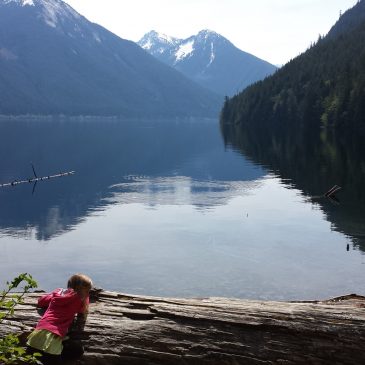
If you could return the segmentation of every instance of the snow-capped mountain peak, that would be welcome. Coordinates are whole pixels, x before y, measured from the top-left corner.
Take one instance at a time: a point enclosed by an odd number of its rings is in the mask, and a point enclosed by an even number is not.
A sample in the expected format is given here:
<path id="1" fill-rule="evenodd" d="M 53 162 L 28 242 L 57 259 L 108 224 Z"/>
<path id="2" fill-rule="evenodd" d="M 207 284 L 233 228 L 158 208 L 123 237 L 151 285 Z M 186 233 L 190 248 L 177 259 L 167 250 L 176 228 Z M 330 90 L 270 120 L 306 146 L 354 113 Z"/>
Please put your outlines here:
<path id="1" fill-rule="evenodd" d="M 153 35 L 158 39 L 161 41 L 171 44 L 177 43 L 175 42 L 178 41 L 178 39 L 167 35 L 163 33 L 158 33 L 160 32 L 152 31 L 154 32 Z"/>
<path id="2" fill-rule="evenodd" d="M 181 116 L 217 116 L 221 99 L 207 90 L 192 82 L 175 70 L 155 60 L 133 42 L 121 38 L 99 25 L 91 22 L 75 11 L 62 0 L 0 0 L 0 96 L 0 111 L 1 115 L 43 114 L 48 115 L 111 115 L 127 117 L 162 116 L 170 117 Z M 157 38 L 166 42 L 173 42 L 172 38 L 157 34 Z"/>
<path id="3" fill-rule="evenodd" d="M 139 42 L 138 42 L 141 47 L 147 50 L 151 50 L 153 47 L 153 45 L 156 49 L 156 46 L 171 46 L 177 44 L 180 40 L 162 33 L 156 32 L 155 30 L 151 30 L 151 31 L 144 35 Z"/>
<path id="4" fill-rule="evenodd" d="M 49 27 L 55 28 L 61 23 L 71 20 L 80 19 L 81 15 L 79 14 L 71 7 L 62 0 L 0 0 L 0 5 L 17 5 L 21 7 L 32 7 L 39 16 Z"/>
<path id="5" fill-rule="evenodd" d="M 225 38 L 212 30 L 204 29 L 197 34 L 186 39 L 178 39 L 153 30 L 146 34 L 138 43 L 143 48 L 151 54 L 159 58 L 169 59 L 169 63 L 175 66 L 194 56 L 196 52 L 200 53 L 205 52 L 207 61 L 205 63 L 208 68 L 213 63 L 216 57 L 217 42 L 229 42 Z"/>
<path id="6" fill-rule="evenodd" d="M 16 9 L 19 16 L 25 16 L 26 13 L 31 13 L 31 18 L 51 28 L 58 33 L 62 33 L 71 38 L 78 39 L 84 39 L 90 42 L 99 44 L 103 41 L 102 36 L 91 23 L 77 12 L 70 6 L 62 0 L 0 0 L 0 9 L 3 7 L 12 7 Z"/>
<path id="7" fill-rule="evenodd" d="M 166 50 L 179 44 L 181 40 L 177 38 L 171 37 L 165 34 L 152 30 L 143 36 L 138 43 L 141 47 L 153 55 L 159 54 L 163 54 Z"/>
<path id="8" fill-rule="evenodd" d="M 205 30 L 201 30 L 197 35 L 197 37 L 204 38 L 206 39 L 210 37 L 217 38 L 223 38 L 222 36 L 214 31 L 207 29 L 203 29 Z"/>
<path id="9" fill-rule="evenodd" d="M 185 39 L 180 39 L 174 38 L 152 31 L 146 34 L 138 43 L 142 48 L 161 61 L 175 68 L 201 85 L 221 95 L 233 95 L 251 83 L 263 78 L 275 71 L 276 67 L 254 56 L 240 50 L 236 47 L 227 39 L 214 31 L 207 29 L 203 29 L 195 35 Z"/>

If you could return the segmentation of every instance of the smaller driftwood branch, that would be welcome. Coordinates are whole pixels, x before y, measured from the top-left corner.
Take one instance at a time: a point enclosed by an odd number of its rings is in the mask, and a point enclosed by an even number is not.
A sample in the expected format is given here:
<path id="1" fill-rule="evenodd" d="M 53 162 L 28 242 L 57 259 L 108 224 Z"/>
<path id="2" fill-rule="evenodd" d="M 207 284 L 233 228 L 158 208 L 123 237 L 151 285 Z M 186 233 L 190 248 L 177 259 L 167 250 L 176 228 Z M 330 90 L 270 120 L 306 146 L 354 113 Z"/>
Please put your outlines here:
<path id="1" fill-rule="evenodd" d="M 15 180 L 11 182 L 0 184 L 0 187 L 7 187 L 16 186 L 21 184 L 30 183 L 35 183 L 41 181 L 57 178 L 68 176 L 75 174 L 75 171 L 70 171 L 68 172 L 61 172 L 57 174 L 53 175 L 50 175 L 42 177 L 37 177 L 31 178 L 24 180 Z"/>

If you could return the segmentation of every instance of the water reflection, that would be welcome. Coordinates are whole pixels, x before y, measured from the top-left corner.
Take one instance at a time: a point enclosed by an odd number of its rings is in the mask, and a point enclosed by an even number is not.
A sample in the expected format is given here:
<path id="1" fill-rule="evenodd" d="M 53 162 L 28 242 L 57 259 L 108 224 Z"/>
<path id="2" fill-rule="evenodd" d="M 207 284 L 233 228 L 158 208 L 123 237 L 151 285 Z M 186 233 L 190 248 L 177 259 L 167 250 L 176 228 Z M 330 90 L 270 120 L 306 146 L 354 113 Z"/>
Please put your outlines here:
<path id="1" fill-rule="evenodd" d="M 364 268 L 358 250 L 346 251 L 349 238 L 333 230 L 334 216 L 348 206 L 350 216 L 356 216 L 346 202 L 352 201 L 344 181 L 322 181 L 327 164 L 319 168 L 314 157 L 302 157 L 303 148 L 295 149 L 290 141 L 283 145 L 279 140 L 254 138 L 250 144 L 244 139 L 242 148 L 239 140 L 233 143 L 240 152 L 225 147 L 216 121 L 175 122 L 123 121 L 98 120 L 86 122 L 0 123 L 0 182 L 33 175 L 29 161 L 35 164 L 38 175 L 75 170 L 75 176 L 39 183 L 33 195 L 31 184 L 0 190 L 0 282 L 21 272 L 31 272 L 45 290 L 59 286 L 73 272 L 87 272 L 98 285 L 113 290 L 154 295 L 179 296 L 224 296 L 269 299 L 311 299 L 339 295 L 349 292 L 361 293 L 364 288 L 362 277 Z M 313 199 L 313 195 L 320 195 L 335 183 L 344 187 L 340 206 L 326 207 L 327 202 Z M 320 145 L 314 140 L 311 148 L 320 153 Z M 257 165 L 241 154 L 246 153 Z M 260 149 L 267 145 L 269 152 Z"/>
<path id="2" fill-rule="evenodd" d="M 224 181 L 208 180 L 204 181 L 198 180 L 185 176 L 178 176 L 174 177 L 145 178 L 135 177 L 129 177 L 129 181 L 111 186 L 111 189 L 114 193 L 113 197 L 104 200 L 113 203 L 125 204 L 136 203 L 136 202 L 145 204 L 151 207 L 163 205 L 190 205 L 205 210 L 220 205 L 225 205 L 234 197 L 250 194 L 250 191 L 260 186 L 261 182 L 257 180 L 251 181 Z"/>
<path id="3" fill-rule="evenodd" d="M 342 233 L 351 238 L 355 246 L 365 252 L 365 191 L 364 187 L 365 175 L 365 147 L 362 139 L 355 136 L 337 135 L 332 131 L 315 131 L 311 133 L 300 130 L 296 131 L 278 129 L 271 132 L 253 129 L 247 130 L 237 128 L 232 124 L 221 127 L 225 143 L 260 165 L 279 175 L 283 181 L 290 181 L 292 187 L 301 190 L 308 201 L 314 204 L 318 204 L 325 214 L 333 229 Z M 329 199 L 322 196 L 335 184 L 342 187 L 334 199 Z"/>
<path id="4" fill-rule="evenodd" d="M 264 170 L 247 161 L 243 161 L 237 153 L 225 151 L 217 126 L 217 121 L 120 121 L 98 120 L 85 122 L 68 121 L 34 122 L 4 122 L 0 124 L 0 183 L 33 176 L 30 160 L 35 164 L 38 175 L 46 175 L 60 171 L 76 170 L 76 175 L 39 183 L 32 195 L 33 185 L 25 185 L 0 189 L 0 234 L 28 238 L 35 236 L 37 240 L 48 240 L 75 228 L 93 211 L 105 209 L 107 205 L 135 200 L 152 206 L 163 201 L 197 205 L 203 209 L 218 204 L 223 204 L 242 190 L 241 181 L 252 181 L 264 175 Z"/>

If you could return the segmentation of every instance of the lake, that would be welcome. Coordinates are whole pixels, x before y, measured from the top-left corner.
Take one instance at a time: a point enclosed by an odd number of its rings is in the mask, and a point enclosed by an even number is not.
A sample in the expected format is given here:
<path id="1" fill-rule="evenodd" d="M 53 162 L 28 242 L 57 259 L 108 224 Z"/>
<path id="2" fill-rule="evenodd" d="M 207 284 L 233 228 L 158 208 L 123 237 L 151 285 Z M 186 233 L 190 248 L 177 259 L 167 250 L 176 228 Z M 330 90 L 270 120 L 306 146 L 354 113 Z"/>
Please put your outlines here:
<path id="1" fill-rule="evenodd" d="M 74 170 L 77 174 L 67 177 L 13 187 L 0 188 L 0 282 L 4 283 L 21 272 L 30 272 L 43 290 L 48 290 L 65 285 L 68 277 L 75 272 L 90 274 L 96 286 L 133 294 L 184 297 L 219 296 L 256 299 L 291 300 L 321 299 L 351 293 L 365 294 L 365 261 L 364 192 L 365 154 L 358 148 L 351 155 L 340 143 L 320 142 L 322 152 L 318 152 L 318 144 L 299 151 L 300 143 L 293 141 L 294 148 L 288 142 L 283 146 L 272 138 L 260 140 L 254 136 L 243 136 L 238 140 L 222 133 L 217 120 L 197 120 L 135 121 L 93 118 L 31 121 L 0 120 L 0 183 L 32 177 L 32 161 L 39 176 Z M 340 201 L 323 198 L 323 194 L 336 183 L 344 189 L 338 195 Z"/>

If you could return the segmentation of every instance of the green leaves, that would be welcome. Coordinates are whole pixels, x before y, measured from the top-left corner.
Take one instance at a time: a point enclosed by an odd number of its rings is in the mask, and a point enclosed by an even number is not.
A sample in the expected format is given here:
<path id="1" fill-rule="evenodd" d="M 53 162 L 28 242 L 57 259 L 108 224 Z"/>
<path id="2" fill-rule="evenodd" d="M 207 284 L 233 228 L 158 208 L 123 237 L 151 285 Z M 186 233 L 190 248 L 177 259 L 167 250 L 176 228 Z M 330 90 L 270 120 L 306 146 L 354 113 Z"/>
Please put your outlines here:
<path id="1" fill-rule="evenodd" d="M 14 310 L 16 306 L 22 302 L 23 296 L 31 290 L 37 287 L 37 283 L 30 274 L 22 273 L 10 282 L 6 282 L 7 288 L 1 291 L 0 298 L 0 324 L 3 320 L 3 319 L 14 314 Z M 19 289 L 20 284 L 25 284 L 20 293 L 11 293 L 14 289 Z"/>
<path id="2" fill-rule="evenodd" d="M 22 303 L 24 295 L 32 289 L 37 288 L 37 283 L 30 274 L 22 273 L 11 281 L 6 283 L 6 289 L 0 292 L 0 324 L 6 319 L 10 317 L 14 314 L 15 308 L 17 305 Z M 42 365 L 40 359 L 41 355 L 40 353 L 28 354 L 26 352 L 26 348 L 21 345 L 17 336 L 13 334 L 10 334 L 0 339 L 0 364 L 18 364 L 20 363 Z M 21 291 L 20 292 L 14 293 L 12 292 L 16 289 Z M 19 288 L 21 284 L 25 285 L 21 288 Z"/>
<path id="3" fill-rule="evenodd" d="M 39 353 L 35 353 L 31 355 L 26 353 L 26 349 L 20 345 L 18 337 L 16 335 L 10 334 L 0 340 L 0 363 L 9 364 L 17 364 L 20 362 L 27 364 L 31 364 L 42 365 L 42 363 L 39 359 L 42 355 Z"/>
<path id="4" fill-rule="evenodd" d="M 21 283 L 25 283 L 26 284 L 22 290 L 23 293 L 27 293 L 30 289 L 37 288 L 37 283 L 30 274 L 24 273 L 22 273 L 11 281 L 10 283 L 6 282 L 7 287 L 6 289 L 1 291 L 0 304 L 5 298 L 8 293 L 13 290 L 17 288 L 18 288 Z"/>

